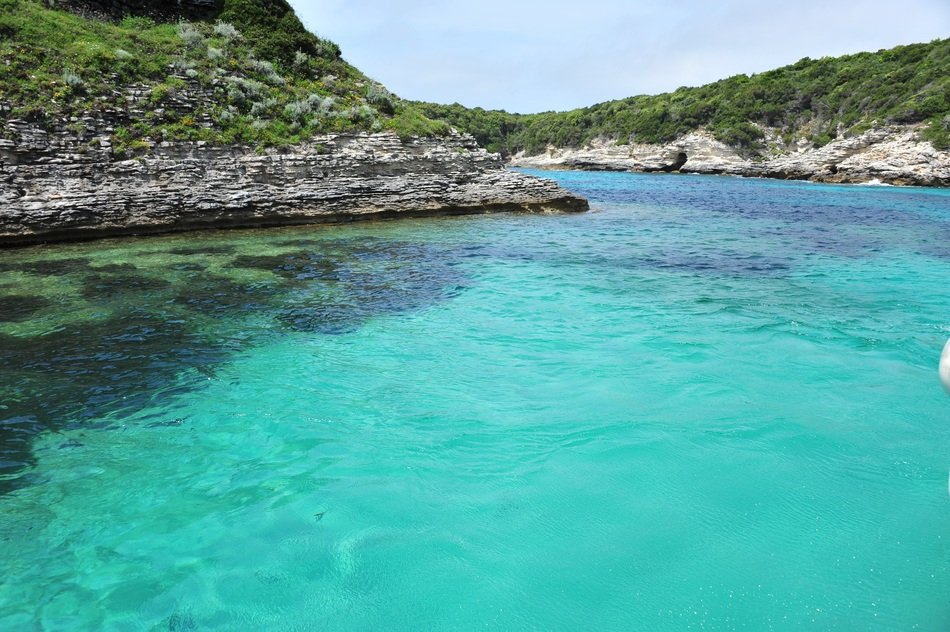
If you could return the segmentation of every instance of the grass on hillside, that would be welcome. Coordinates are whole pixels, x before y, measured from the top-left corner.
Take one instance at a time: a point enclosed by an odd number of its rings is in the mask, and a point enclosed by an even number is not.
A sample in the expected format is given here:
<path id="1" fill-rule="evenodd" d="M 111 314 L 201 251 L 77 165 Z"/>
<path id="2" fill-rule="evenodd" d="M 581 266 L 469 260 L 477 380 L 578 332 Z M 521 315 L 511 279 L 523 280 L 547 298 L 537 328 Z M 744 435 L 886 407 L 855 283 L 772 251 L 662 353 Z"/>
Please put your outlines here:
<path id="1" fill-rule="evenodd" d="M 424 113 L 473 134 L 482 145 L 496 151 L 539 153 L 547 146 L 579 147 L 596 138 L 610 138 L 619 142 L 666 143 L 699 128 L 705 128 L 718 139 L 752 156 L 763 152 L 766 129 L 774 130 L 787 145 L 803 137 L 820 147 L 841 135 L 859 134 L 875 125 L 890 123 L 928 123 L 924 135 L 939 149 L 950 149 L 950 39 L 874 52 L 818 60 L 804 59 L 795 64 L 753 76 L 739 75 L 697 88 L 681 88 L 672 93 L 627 98 L 566 112 L 523 115 L 452 105 L 421 104 Z"/>
<path id="2" fill-rule="evenodd" d="M 160 24 L 143 17 L 128 17 L 117 23 L 85 18 L 32 0 L 0 0 L 0 103 L 10 107 L 7 118 L 25 118 L 49 129 L 66 119 L 105 109 L 129 110 L 128 124 L 115 130 L 116 150 L 131 152 L 162 140 L 202 140 L 212 143 L 246 143 L 264 146 L 297 144 L 315 134 L 331 132 L 392 130 L 403 136 L 445 134 L 448 125 L 427 119 L 416 105 L 400 99 L 341 59 L 338 46 L 306 32 L 292 11 L 262 17 L 254 11 L 267 2 L 259 0 L 227 0 L 218 22 Z M 199 88 L 212 92 L 214 97 L 188 105 L 181 97 Z M 144 102 L 128 103 L 126 89 L 131 85 L 148 94 Z M 235 25 L 253 25 L 249 34 Z M 284 6 L 283 0 L 266 0 Z"/>

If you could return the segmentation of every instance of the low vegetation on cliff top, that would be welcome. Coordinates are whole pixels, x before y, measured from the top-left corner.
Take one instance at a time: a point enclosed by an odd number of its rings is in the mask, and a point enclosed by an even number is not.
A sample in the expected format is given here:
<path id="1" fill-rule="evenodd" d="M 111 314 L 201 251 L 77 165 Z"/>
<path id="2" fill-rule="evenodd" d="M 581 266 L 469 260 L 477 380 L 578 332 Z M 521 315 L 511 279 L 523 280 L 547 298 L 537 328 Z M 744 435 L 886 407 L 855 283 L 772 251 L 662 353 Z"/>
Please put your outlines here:
<path id="1" fill-rule="evenodd" d="M 214 143 L 248 143 L 265 146 L 295 144 L 319 132 L 392 130 L 403 136 L 444 134 L 449 126 L 426 118 L 418 106 L 400 99 L 341 59 L 339 46 L 308 32 L 284 0 L 224 0 L 214 19 L 161 22 L 145 16 L 128 16 L 120 20 L 90 18 L 56 7 L 56 2 L 31 0 L 0 0 L 0 106 L 4 119 L 25 119 L 48 129 L 82 125 L 83 117 L 100 112 L 117 113 L 122 124 L 113 131 L 116 151 L 133 153 L 163 140 L 190 140 Z"/>
<path id="2" fill-rule="evenodd" d="M 342 59 L 338 45 L 309 33 L 285 0 L 222 0 L 188 20 L 134 16 L 111 20 L 78 15 L 98 3 L 75 0 L 0 0 L 0 116 L 23 119 L 50 130 L 82 127 L 89 114 L 120 122 L 111 135 L 117 153 L 134 153 L 164 140 L 189 140 L 262 146 L 295 144 L 317 133 L 392 130 L 403 136 L 445 134 L 451 126 L 474 135 L 480 144 L 493 151 L 539 153 L 549 145 L 578 148 L 595 139 L 612 139 L 619 143 L 664 143 L 700 128 L 752 157 L 804 139 L 817 146 L 887 123 L 924 124 L 924 136 L 940 149 L 950 149 L 950 39 L 834 58 L 804 59 L 795 64 L 753 76 L 739 75 L 715 83 L 654 96 L 637 96 L 570 111 L 523 115 L 401 100 Z M 138 4 L 162 10 L 184 4 L 139 0 Z"/>
<path id="3" fill-rule="evenodd" d="M 613 139 L 620 143 L 664 143 L 703 127 L 718 139 L 752 156 L 764 151 L 766 132 L 772 132 L 789 145 L 803 138 L 820 147 L 839 136 L 856 135 L 874 126 L 888 124 L 926 123 L 924 136 L 940 149 L 950 149 L 950 39 L 874 52 L 814 60 L 806 58 L 795 64 L 753 76 L 739 75 L 700 87 L 680 88 L 674 92 L 653 96 L 638 96 L 566 112 L 523 115 L 452 105 L 420 104 L 426 115 L 445 121 L 473 135 L 484 147 L 507 154 L 524 150 L 530 154 L 542 152 L 547 146 L 580 147 L 597 138 Z"/>

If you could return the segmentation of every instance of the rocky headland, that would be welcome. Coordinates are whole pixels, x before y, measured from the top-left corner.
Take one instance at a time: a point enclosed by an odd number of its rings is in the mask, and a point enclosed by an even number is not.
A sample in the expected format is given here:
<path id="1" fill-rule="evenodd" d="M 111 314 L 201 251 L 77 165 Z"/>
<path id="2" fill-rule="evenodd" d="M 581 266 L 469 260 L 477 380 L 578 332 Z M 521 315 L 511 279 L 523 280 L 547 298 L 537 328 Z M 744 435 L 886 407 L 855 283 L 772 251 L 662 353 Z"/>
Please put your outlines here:
<path id="1" fill-rule="evenodd" d="M 584 211 L 588 203 L 548 181 L 506 169 L 499 155 L 482 150 L 472 137 L 453 132 L 447 124 L 426 118 L 419 110 L 344 61 L 338 46 L 307 31 L 285 0 L 65 0 L 61 3 L 9 0 L 0 16 L 0 246 L 214 227 L 247 227 L 349 220 L 359 218 L 508 211 Z"/>
<path id="2" fill-rule="evenodd" d="M 162 142 L 133 158 L 116 159 L 107 135 L 51 134 L 16 119 L 5 124 L 14 140 L 0 140 L 0 244 L 10 245 L 126 234 L 142 234 L 214 227 L 242 227 L 341 221 L 363 218 L 515 211 L 585 211 L 588 203 L 551 182 L 505 169 L 500 157 L 483 150 L 468 136 L 402 139 L 391 133 L 327 134 L 290 148 L 261 150 L 248 146 L 215 146 L 200 142 Z"/>
<path id="3" fill-rule="evenodd" d="M 748 158 L 703 130 L 691 133 L 667 144 L 618 144 L 612 140 L 596 140 L 578 149 L 550 147 L 543 153 L 531 156 L 522 151 L 510 157 L 510 164 L 519 167 L 549 169 L 567 169 L 716 174 L 806 180 L 834 183 L 873 183 L 927 186 L 950 186 L 950 152 L 937 150 L 931 143 L 920 138 L 920 126 L 899 126 L 893 125 L 874 129 L 850 138 L 839 138 L 817 148 L 805 139 L 789 147 L 778 142 L 776 135 L 765 135 L 770 142 L 767 157 Z"/>

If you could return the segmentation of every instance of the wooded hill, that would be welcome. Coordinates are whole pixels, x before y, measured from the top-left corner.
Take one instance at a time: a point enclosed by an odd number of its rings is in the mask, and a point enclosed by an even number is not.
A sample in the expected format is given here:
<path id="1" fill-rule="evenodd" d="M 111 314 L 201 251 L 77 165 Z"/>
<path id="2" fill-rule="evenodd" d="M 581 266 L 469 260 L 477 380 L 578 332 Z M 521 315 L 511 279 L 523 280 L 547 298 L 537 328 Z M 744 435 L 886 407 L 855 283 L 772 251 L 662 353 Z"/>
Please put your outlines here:
<path id="1" fill-rule="evenodd" d="M 651 96 L 637 96 L 570 111 L 522 115 L 454 105 L 420 104 L 423 113 L 474 135 L 487 148 L 507 154 L 524 150 L 529 154 L 541 153 L 547 146 L 580 147 L 596 138 L 613 139 L 620 143 L 667 143 L 702 127 L 719 139 L 747 155 L 754 155 L 764 148 L 766 129 L 774 130 L 788 145 L 803 137 L 820 147 L 840 135 L 855 135 L 879 125 L 927 123 L 924 136 L 939 149 L 950 149 L 950 38 L 925 44 L 914 44 L 881 51 L 814 60 L 806 58 L 790 66 L 750 76 L 738 75 L 699 87 L 684 87 L 670 93 Z"/>
<path id="2" fill-rule="evenodd" d="M 204 141 L 215 144 L 290 145 L 325 132 L 393 130 L 402 136 L 445 134 L 451 126 L 474 135 L 481 145 L 504 154 L 541 152 L 549 145 L 578 148 L 598 137 L 620 143 L 666 143 L 702 127 L 746 156 L 762 155 L 767 134 L 790 145 L 803 137 L 817 146 L 885 124 L 924 124 L 923 135 L 939 149 L 950 149 L 950 39 L 834 58 L 804 59 L 790 66 L 751 76 L 739 75 L 706 85 L 653 96 L 637 96 L 570 111 L 522 115 L 460 106 L 410 102 L 399 98 L 343 60 L 338 46 L 307 31 L 286 0 L 184 0 L 174 3 L 149 0 L 0 0 L 0 117 L 24 120 L 52 129 L 105 109 L 127 111 L 124 123 L 116 127 L 113 140 L 117 153 L 133 153 L 162 140 Z"/>

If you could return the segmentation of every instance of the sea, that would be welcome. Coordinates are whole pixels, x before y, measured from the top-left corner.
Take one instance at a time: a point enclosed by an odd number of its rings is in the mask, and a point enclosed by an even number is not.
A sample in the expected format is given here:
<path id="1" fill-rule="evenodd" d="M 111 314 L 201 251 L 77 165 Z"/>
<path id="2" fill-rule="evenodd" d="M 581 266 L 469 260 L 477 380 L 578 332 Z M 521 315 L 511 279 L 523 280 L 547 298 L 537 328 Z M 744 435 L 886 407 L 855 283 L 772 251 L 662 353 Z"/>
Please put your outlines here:
<path id="1" fill-rule="evenodd" d="M 936 376 L 940 351 L 950 334 L 950 191 L 669 174 L 548 172 L 540 174 L 591 200 L 591 212 L 580 214 L 497 214 L 124 238 L 0 251 L 0 629 L 7 631 L 421 630 L 950 630 L 950 399 Z"/>

